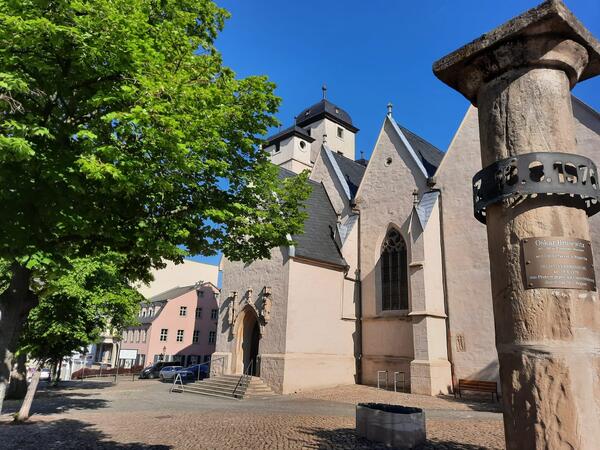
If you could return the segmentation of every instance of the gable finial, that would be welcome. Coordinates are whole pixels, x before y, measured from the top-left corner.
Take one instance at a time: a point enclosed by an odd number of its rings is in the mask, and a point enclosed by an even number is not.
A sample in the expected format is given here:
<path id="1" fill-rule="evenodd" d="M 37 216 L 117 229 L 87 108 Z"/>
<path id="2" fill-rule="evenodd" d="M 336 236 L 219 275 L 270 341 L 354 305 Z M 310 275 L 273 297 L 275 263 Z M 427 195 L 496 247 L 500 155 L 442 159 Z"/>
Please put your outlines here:
<path id="1" fill-rule="evenodd" d="M 326 95 L 327 87 L 325 83 L 322 86 L 322 95 L 324 100 L 326 99 Z"/>
<path id="2" fill-rule="evenodd" d="M 360 159 L 362 160 L 366 159 L 364 157 L 364 152 L 362 149 L 360 152 Z"/>
<path id="3" fill-rule="evenodd" d="M 327 135 L 325 132 L 323 135 L 323 144 L 326 144 L 327 140 Z"/>
<path id="4" fill-rule="evenodd" d="M 393 104 L 390 102 L 388 102 L 387 107 L 387 114 L 390 118 L 392 114 Z"/>

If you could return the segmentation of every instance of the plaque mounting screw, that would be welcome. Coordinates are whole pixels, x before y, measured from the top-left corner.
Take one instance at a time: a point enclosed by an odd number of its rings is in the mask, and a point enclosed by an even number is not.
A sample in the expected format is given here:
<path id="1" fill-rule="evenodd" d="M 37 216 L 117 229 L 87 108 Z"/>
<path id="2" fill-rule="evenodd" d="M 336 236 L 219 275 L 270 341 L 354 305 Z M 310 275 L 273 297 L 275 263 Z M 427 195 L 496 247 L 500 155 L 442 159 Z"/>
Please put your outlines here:
<path id="1" fill-rule="evenodd" d="M 529 283 L 528 285 L 529 287 L 533 287 L 533 283 Z"/>
<path id="2" fill-rule="evenodd" d="M 531 262 L 532 261 L 526 261 L 526 263 L 528 266 Z"/>

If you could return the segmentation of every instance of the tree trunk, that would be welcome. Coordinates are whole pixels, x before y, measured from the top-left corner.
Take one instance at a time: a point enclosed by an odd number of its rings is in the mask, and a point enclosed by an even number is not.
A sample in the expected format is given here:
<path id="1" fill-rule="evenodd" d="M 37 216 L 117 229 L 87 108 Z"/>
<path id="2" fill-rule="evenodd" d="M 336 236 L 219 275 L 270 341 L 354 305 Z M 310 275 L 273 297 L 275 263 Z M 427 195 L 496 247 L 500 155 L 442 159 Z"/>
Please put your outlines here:
<path id="1" fill-rule="evenodd" d="M 15 421 L 21 422 L 26 421 L 29 417 L 30 410 L 39 381 L 40 377 L 40 368 L 38 367 L 33 375 L 32 380 L 28 388 L 27 393 L 18 414 L 15 417 Z"/>
<path id="2" fill-rule="evenodd" d="M 57 360 L 56 365 L 56 376 L 54 381 L 54 385 L 58 385 L 59 381 L 60 381 L 62 365 L 62 358 L 61 358 Z"/>
<path id="3" fill-rule="evenodd" d="M 6 399 L 16 399 L 20 400 L 25 397 L 27 390 L 27 367 L 26 363 L 27 359 L 27 355 L 21 353 L 14 361 L 14 365 L 10 377 L 10 383 L 7 390 Z"/>
<path id="4" fill-rule="evenodd" d="M 8 387 L 14 354 L 17 348 L 18 340 L 24 323 L 30 310 L 37 305 L 38 301 L 37 297 L 30 289 L 30 283 L 31 271 L 22 265 L 15 263 L 11 266 L 11 271 L 12 275 L 9 287 L 5 291 L 0 294 L 0 414 L 2 411 L 2 405 Z"/>

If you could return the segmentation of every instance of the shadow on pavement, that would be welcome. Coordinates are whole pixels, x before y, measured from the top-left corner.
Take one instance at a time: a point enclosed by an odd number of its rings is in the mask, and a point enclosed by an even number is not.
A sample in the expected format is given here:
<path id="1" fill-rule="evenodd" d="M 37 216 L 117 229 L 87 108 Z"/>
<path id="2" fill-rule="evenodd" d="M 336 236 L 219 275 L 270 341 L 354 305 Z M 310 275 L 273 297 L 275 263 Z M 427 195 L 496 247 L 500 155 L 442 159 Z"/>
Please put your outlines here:
<path id="1" fill-rule="evenodd" d="M 94 410 L 107 407 L 109 403 L 105 400 L 97 398 L 90 398 L 93 394 L 77 392 L 64 392 L 60 391 L 50 394 L 42 391 L 37 393 L 33 401 L 30 413 L 32 415 L 45 415 L 65 412 L 71 410 Z M 2 414 L 9 414 L 18 412 L 22 404 L 22 400 L 11 400 L 4 403 Z"/>
<path id="2" fill-rule="evenodd" d="M 23 424 L 0 424 L 0 435 L 2 435 L 2 448 L 8 450 L 37 450 L 41 448 L 48 450 L 78 450 L 82 449 L 115 450 L 169 450 L 173 447 L 166 445 L 150 445 L 139 443 L 124 443 L 108 440 L 105 434 L 92 428 L 92 425 L 76 420 L 62 419 L 54 421 L 34 421 Z"/>
<path id="3" fill-rule="evenodd" d="M 81 381 L 77 380 L 61 381 L 56 385 L 52 385 L 51 383 L 47 382 L 41 382 L 38 386 L 38 392 L 47 392 L 67 390 L 92 389 L 103 389 L 115 386 L 111 379 L 107 379 L 96 381 L 88 381 L 90 380 Z"/>
<path id="4" fill-rule="evenodd" d="M 323 450 L 330 450 L 340 448 L 351 448 L 355 450 L 394 450 L 381 443 L 373 442 L 358 436 L 352 428 L 327 429 L 309 428 L 301 428 L 300 432 L 310 435 L 315 444 L 302 448 L 307 448 Z M 427 443 L 417 448 L 420 450 L 489 450 L 489 448 L 480 446 L 449 441 L 433 440 L 427 440 Z"/>
<path id="5" fill-rule="evenodd" d="M 451 403 L 456 403 L 465 405 L 471 409 L 471 410 L 485 412 L 493 412 L 502 413 L 502 407 L 500 401 L 491 401 L 490 396 L 488 395 L 481 395 L 474 393 L 476 394 L 463 395 L 463 398 L 455 398 L 452 396 L 439 396 Z"/>

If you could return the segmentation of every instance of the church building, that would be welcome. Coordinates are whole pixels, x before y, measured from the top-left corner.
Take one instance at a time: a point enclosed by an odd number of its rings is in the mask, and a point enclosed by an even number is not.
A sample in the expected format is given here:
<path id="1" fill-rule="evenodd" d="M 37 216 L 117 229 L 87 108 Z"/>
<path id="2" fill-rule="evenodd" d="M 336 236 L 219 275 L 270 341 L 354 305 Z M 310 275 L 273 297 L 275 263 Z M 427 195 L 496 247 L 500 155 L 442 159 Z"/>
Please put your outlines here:
<path id="1" fill-rule="evenodd" d="M 394 120 L 392 106 L 388 105 L 370 160 L 355 159 L 355 135 L 359 131 L 348 112 L 324 98 L 297 114 L 294 125 L 268 138 L 264 149 L 281 169 L 281 176 L 291 176 L 309 169 L 312 192 L 305 206 L 308 217 L 302 234 L 291 236 L 289 245 L 272 250 L 271 257 L 248 264 L 222 260 L 223 278 L 215 357 L 223 359 L 225 373 L 256 375 L 278 393 L 351 383 L 377 385 L 378 372 L 387 371 L 390 383 L 395 379 L 413 393 L 433 395 L 451 392 L 458 379 L 498 380 L 486 229 L 473 215 L 471 178 L 481 167 L 477 110 L 470 107 L 445 153 Z M 572 99 L 579 153 L 596 161 L 600 160 L 600 115 L 576 98 Z M 590 219 L 594 252 L 600 254 L 600 214 Z"/>

